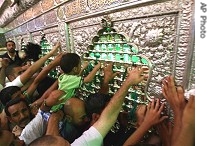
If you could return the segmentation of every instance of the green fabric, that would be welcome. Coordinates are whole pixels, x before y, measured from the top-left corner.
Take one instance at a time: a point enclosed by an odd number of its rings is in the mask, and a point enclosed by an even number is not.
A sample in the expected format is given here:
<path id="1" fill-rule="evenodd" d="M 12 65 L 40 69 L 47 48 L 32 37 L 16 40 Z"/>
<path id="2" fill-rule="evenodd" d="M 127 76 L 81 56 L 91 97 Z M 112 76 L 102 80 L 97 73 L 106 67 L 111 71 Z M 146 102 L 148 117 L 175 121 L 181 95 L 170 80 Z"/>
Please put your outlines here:
<path id="1" fill-rule="evenodd" d="M 65 74 L 61 74 L 58 79 L 58 87 L 59 85 L 58 89 L 63 91 L 66 93 L 58 100 L 62 100 L 62 103 L 59 104 L 52 107 L 51 110 L 52 112 L 53 110 L 53 112 L 58 110 L 62 108 L 62 107 L 68 99 L 72 97 L 74 95 L 75 91 L 75 89 L 81 86 L 82 82 L 82 78 L 81 76 L 69 75 Z"/>

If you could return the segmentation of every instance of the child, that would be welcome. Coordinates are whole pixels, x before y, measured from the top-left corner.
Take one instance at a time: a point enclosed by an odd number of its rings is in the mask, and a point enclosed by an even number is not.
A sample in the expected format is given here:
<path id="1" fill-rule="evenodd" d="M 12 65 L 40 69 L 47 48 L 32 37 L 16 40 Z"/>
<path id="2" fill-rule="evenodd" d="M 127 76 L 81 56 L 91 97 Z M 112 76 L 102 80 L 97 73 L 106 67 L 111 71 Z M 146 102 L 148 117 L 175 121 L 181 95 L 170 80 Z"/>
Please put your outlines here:
<path id="1" fill-rule="evenodd" d="M 88 64 L 86 64 L 81 70 L 81 60 L 79 56 L 75 53 L 67 53 L 63 55 L 60 62 L 60 66 L 63 72 L 64 73 L 60 75 L 58 79 L 58 89 L 64 91 L 65 93 L 65 94 L 61 96 L 59 100 L 62 101 L 60 104 L 56 105 L 51 108 L 51 111 L 56 111 L 62 108 L 63 104 L 70 98 L 74 95 L 75 89 L 81 86 L 83 82 L 84 83 L 87 83 L 92 81 L 96 73 L 100 68 L 100 63 L 98 63 L 88 75 L 83 79 L 81 75 L 82 71 L 86 68 Z"/>

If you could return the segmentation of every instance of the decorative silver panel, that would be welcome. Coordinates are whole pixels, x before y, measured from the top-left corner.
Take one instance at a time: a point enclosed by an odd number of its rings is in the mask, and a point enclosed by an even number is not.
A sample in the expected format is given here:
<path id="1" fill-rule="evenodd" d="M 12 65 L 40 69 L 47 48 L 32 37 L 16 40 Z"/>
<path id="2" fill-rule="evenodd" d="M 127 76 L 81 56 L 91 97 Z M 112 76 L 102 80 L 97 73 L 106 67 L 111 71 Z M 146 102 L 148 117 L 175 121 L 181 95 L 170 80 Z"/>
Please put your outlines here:
<path id="1" fill-rule="evenodd" d="M 176 32 L 176 28 L 175 26 L 177 22 L 176 20 L 177 14 L 173 14 L 164 16 L 154 17 L 143 18 L 128 20 L 115 22 L 114 27 L 118 33 L 125 34 L 128 38 L 130 43 L 134 43 L 139 49 L 139 54 L 144 55 L 151 60 L 154 66 L 152 77 L 150 82 L 148 91 L 150 96 L 154 96 L 159 97 L 161 94 L 161 81 L 165 75 L 171 74 L 173 70 L 172 68 L 175 55 L 175 50 Z M 92 42 L 92 37 L 98 33 L 96 32 L 100 26 L 95 24 L 94 26 L 84 27 L 84 26 L 77 29 L 73 29 L 73 33 L 74 45 L 75 52 L 81 55 L 87 50 L 87 46 Z M 86 24 L 94 21 L 89 21 L 85 20 Z M 76 23 L 83 25 L 82 21 L 81 23 Z M 73 27 L 75 26 L 73 22 Z"/>

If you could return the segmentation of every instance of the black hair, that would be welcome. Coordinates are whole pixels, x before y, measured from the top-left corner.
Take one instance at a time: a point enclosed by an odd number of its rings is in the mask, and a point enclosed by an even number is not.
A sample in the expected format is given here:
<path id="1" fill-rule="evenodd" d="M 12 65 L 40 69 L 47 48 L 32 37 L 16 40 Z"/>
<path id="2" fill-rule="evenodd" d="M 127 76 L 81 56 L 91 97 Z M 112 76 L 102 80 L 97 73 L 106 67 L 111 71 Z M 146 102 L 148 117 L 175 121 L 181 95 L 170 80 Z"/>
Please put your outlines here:
<path id="1" fill-rule="evenodd" d="M 64 73 L 68 73 L 72 71 L 73 68 L 78 66 L 80 62 L 80 58 L 79 55 L 78 55 L 75 53 L 67 53 L 63 55 L 60 62 L 60 66 Z"/>
<path id="2" fill-rule="evenodd" d="M 108 94 L 98 93 L 94 93 L 96 94 L 90 94 L 86 100 L 85 103 L 85 107 L 87 115 L 87 116 L 91 118 L 91 115 L 94 113 L 100 114 L 106 106 L 107 104 L 110 100 L 112 96 Z"/>
<path id="3" fill-rule="evenodd" d="M 42 53 L 41 50 L 41 46 L 40 45 L 29 42 L 28 42 L 26 46 L 25 53 L 26 51 L 27 57 L 28 59 L 32 59 L 33 61 L 37 61 L 39 59 L 39 55 Z"/>
<path id="4" fill-rule="evenodd" d="M 8 110 L 9 107 L 13 105 L 17 104 L 21 102 L 24 102 L 28 108 L 29 109 L 30 109 L 28 104 L 26 100 L 24 98 L 20 98 L 19 97 L 12 99 L 8 102 L 7 103 L 5 107 L 5 112 L 8 117 L 12 116 L 11 115 Z"/>
<path id="5" fill-rule="evenodd" d="M 13 75 L 14 71 L 13 73 L 14 70 L 12 70 L 16 67 L 20 67 L 21 66 L 15 63 L 13 64 L 11 64 L 6 67 L 5 74 L 8 79 L 9 75 Z"/>
<path id="6" fill-rule="evenodd" d="M 7 87 L 1 90 L 0 93 L 0 99 L 1 103 L 5 106 L 7 103 L 8 102 L 12 99 L 13 94 L 19 91 L 21 91 L 21 88 L 17 86 L 10 86 L 8 87 Z"/>
<path id="7" fill-rule="evenodd" d="M 7 40 L 9 41 L 6 41 L 5 46 L 7 46 L 7 43 L 12 42 L 14 45 L 15 43 L 15 42 L 11 40 Z"/>

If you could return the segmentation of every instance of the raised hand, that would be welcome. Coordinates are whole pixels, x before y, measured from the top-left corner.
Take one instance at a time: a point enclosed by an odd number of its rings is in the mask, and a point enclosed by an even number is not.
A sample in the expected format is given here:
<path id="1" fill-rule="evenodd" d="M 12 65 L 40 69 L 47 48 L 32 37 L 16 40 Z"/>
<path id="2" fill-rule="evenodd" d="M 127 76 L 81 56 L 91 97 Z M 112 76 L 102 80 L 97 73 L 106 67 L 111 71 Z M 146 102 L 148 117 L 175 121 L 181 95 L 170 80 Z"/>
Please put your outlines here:
<path id="1" fill-rule="evenodd" d="M 52 62 L 54 66 L 59 66 L 60 65 L 60 61 L 62 57 L 65 53 L 61 53 L 59 54 L 58 54 Z"/>
<path id="2" fill-rule="evenodd" d="M 150 104 L 147 105 L 147 109 L 146 114 L 144 118 L 144 119 L 143 123 L 144 122 L 150 123 L 151 127 L 153 125 L 155 125 L 161 122 L 165 119 L 169 117 L 167 116 L 161 116 L 161 112 L 162 112 L 164 108 L 164 104 L 162 104 L 164 103 L 160 104 L 160 100 L 158 98 L 155 103 L 155 100 L 151 100 L 153 101 L 148 103 Z"/>
<path id="3" fill-rule="evenodd" d="M 108 65 L 103 68 L 104 72 L 104 82 L 108 82 L 114 78 L 116 76 L 120 74 L 120 72 L 116 72 L 114 73 L 112 69 L 113 69 L 113 62 L 110 62 Z"/>
<path id="4" fill-rule="evenodd" d="M 128 70 L 128 76 L 126 80 L 127 83 L 132 86 L 133 85 L 135 85 L 139 83 L 145 79 L 146 78 L 148 78 L 148 74 L 145 74 L 143 73 L 149 69 L 145 67 L 135 67 L 131 69 L 130 68 L 126 69 Z"/>
<path id="5" fill-rule="evenodd" d="M 137 126 L 137 127 L 141 125 L 144 120 L 144 119 L 146 112 L 147 106 L 144 104 L 140 104 L 142 105 L 138 105 L 138 108 L 136 110 Z"/>
<path id="6" fill-rule="evenodd" d="M 58 42 L 56 44 L 49 53 L 51 53 L 49 54 L 53 56 L 57 55 L 58 51 L 58 50 L 61 46 L 61 44 L 62 43 Z"/>
<path id="7" fill-rule="evenodd" d="M 165 78 L 162 82 L 163 83 L 162 90 L 164 96 L 170 105 L 172 109 L 176 112 L 178 110 L 182 110 L 182 112 L 186 104 L 184 97 L 184 91 L 182 87 L 180 86 L 176 87 L 175 84 L 174 78 L 173 76 L 169 76 Z"/>
<path id="8" fill-rule="evenodd" d="M 174 126 L 171 137 L 171 143 L 173 143 L 177 140 L 176 139 L 180 132 L 181 128 L 182 117 L 184 109 L 186 104 L 184 96 L 184 91 L 182 87 L 180 86 L 176 87 L 175 84 L 174 78 L 171 76 L 167 76 L 163 81 L 162 92 L 173 111 L 174 115 Z"/>

